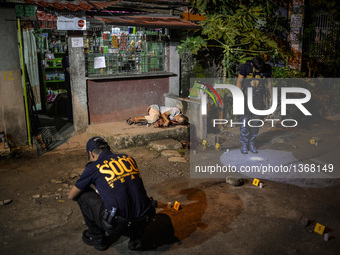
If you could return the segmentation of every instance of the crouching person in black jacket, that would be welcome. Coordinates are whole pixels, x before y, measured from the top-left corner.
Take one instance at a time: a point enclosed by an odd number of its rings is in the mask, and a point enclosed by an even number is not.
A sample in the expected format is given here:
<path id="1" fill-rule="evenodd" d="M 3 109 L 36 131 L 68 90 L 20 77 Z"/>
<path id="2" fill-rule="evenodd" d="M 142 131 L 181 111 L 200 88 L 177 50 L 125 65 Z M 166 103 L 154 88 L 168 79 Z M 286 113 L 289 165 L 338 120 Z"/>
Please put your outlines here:
<path id="1" fill-rule="evenodd" d="M 136 250 L 141 249 L 142 245 L 140 237 L 144 229 L 155 215 L 156 202 L 148 197 L 135 161 L 130 156 L 122 154 L 113 154 L 110 150 L 110 148 L 106 141 L 100 137 L 93 137 L 87 143 L 86 148 L 90 162 L 86 165 L 85 169 L 76 183 L 69 193 L 69 199 L 77 200 L 79 205 L 88 229 L 83 232 L 82 239 L 87 245 L 95 246 L 94 248 L 101 251 L 106 250 L 109 246 L 105 232 L 111 235 L 130 235 L 130 240 L 128 246 L 129 250 Z M 89 186 L 93 184 L 95 189 Z"/>

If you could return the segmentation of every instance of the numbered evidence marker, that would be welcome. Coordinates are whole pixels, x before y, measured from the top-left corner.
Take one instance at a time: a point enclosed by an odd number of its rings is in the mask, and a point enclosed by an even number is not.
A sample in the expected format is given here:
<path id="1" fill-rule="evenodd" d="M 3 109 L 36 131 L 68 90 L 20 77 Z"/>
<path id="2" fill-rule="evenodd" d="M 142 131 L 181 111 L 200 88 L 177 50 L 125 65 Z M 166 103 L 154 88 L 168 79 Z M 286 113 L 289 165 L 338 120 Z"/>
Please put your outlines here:
<path id="1" fill-rule="evenodd" d="M 173 208 L 178 211 L 179 210 L 181 206 L 179 202 L 177 201 L 175 201 Z"/>
<path id="2" fill-rule="evenodd" d="M 254 186 L 258 186 L 260 182 L 260 180 L 255 178 L 254 179 L 252 183 Z"/>
<path id="3" fill-rule="evenodd" d="M 310 139 L 310 144 L 315 145 L 317 146 L 320 141 L 320 138 L 316 137 L 312 137 L 312 139 Z"/>
<path id="4" fill-rule="evenodd" d="M 215 148 L 216 151 L 219 151 L 221 149 L 221 145 L 218 143 L 216 143 Z"/>
<path id="5" fill-rule="evenodd" d="M 203 140 L 202 144 L 203 146 L 203 150 L 206 150 L 208 144 L 206 140 Z"/>
<path id="6" fill-rule="evenodd" d="M 319 233 L 317 234 L 323 235 L 325 228 L 326 227 L 318 223 L 316 223 L 316 225 L 314 229 L 314 232 Z"/>

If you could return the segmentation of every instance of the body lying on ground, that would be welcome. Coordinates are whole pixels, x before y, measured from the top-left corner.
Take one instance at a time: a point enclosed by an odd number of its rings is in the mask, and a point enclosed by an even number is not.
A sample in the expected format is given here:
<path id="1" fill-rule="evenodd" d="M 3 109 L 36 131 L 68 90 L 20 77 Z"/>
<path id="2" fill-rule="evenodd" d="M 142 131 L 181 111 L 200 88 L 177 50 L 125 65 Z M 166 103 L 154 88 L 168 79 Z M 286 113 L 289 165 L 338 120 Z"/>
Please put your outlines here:
<path id="1" fill-rule="evenodd" d="M 184 124 L 182 125 L 188 124 L 188 118 L 184 115 L 182 113 L 181 109 L 176 107 L 170 107 L 154 105 L 150 105 L 147 110 L 148 114 L 148 115 L 140 117 L 132 117 L 128 118 L 126 122 L 130 125 L 133 124 L 141 123 L 145 123 L 154 124 L 155 127 L 159 127 L 162 126 L 167 127 L 171 124 Z"/>

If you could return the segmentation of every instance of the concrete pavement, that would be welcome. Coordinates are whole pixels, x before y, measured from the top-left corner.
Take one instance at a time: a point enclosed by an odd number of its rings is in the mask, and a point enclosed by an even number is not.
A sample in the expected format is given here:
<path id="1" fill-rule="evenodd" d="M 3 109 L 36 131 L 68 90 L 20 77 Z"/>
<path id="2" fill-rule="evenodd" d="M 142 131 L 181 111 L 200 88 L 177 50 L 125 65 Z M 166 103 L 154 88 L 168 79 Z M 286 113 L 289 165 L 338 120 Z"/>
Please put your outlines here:
<path id="1" fill-rule="evenodd" d="M 100 136 L 106 139 L 111 147 L 112 148 L 120 149 L 125 148 L 137 146 L 142 146 L 146 145 L 151 141 L 165 139 L 169 138 L 174 139 L 179 141 L 189 139 L 189 126 L 183 126 L 179 125 L 175 126 L 160 128 L 154 128 L 153 125 L 139 125 L 133 124 L 131 126 L 124 122 L 113 122 L 109 123 L 95 124 L 90 124 L 86 132 L 94 136 Z"/>

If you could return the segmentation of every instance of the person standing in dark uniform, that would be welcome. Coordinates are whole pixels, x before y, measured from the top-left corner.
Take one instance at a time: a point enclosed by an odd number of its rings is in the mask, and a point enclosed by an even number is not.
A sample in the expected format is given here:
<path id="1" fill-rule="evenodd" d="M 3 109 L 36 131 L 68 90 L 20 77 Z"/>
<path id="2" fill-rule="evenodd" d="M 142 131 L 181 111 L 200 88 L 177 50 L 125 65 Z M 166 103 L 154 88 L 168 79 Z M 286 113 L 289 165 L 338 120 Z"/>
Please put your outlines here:
<path id="1" fill-rule="evenodd" d="M 110 148 L 106 141 L 100 137 L 93 137 L 87 143 L 86 148 L 90 162 L 86 165 L 85 169 L 70 192 L 68 197 L 73 200 L 77 200 L 79 205 L 88 229 L 83 232 L 82 239 L 85 244 L 93 246 L 98 250 L 106 250 L 109 246 L 105 233 L 116 236 L 125 235 L 130 235 L 130 240 L 128 246 L 129 250 L 137 250 L 141 248 L 140 236 L 148 222 L 155 216 L 155 209 L 156 205 L 154 200 L 148 197 L 135 161 L 134 159 L 127 155 L 123 154 L 113 154 L 110 150 Z M 95 190 L 89 186 L 94 184 Z"/>
<path id="2" fill-rule="evenodd" d="M 253 97 L 253 105 L 255 109 L 260 110 L 265 110 L 264 97 L 268 90 L 269 94 L 269 105 L 271 105 L 272 91 L 272 87 L 270 79 L 263 79 L 271 77 L 271 68 L 269 64 L 265 64 L 264 60 L 262 56 L 256 56 L 253 60 L 242 65 L 236 84 L 238 88 L 242 89 L 246 99 L 247 91 L 248 87 L 252 87 Z M 255 140 L 259 131 L 259 127 L 250 127 L 247 122 L 251 119 L 259 119 L 262 117 L 254 115 L 250 112 L 247 104 L 247 100 L 245 100 L 245 113 L 242 117 L 242 123 L 245 123 L 245 125 L 242 124 L 240 128 L 240 132 L 241 154 L 247 154 L 248 150 L 253 153 L 258 153 L 255 144 Z M 260 121 L 253 121 L 251 126 L 258 126 L 261 124 Z"/>
<path id="3" fill-rule="evenodd" d="M 62 60 L 62 65 L 65 76 L 65 85 L 67 92 L 67 117 L 69 122 L 73 123 L 73 114 L 72 101 L 72 97 L 70 79 L 70 71 L 69 58 L 68 51 L 67 49 L 65 55 Z"/>

